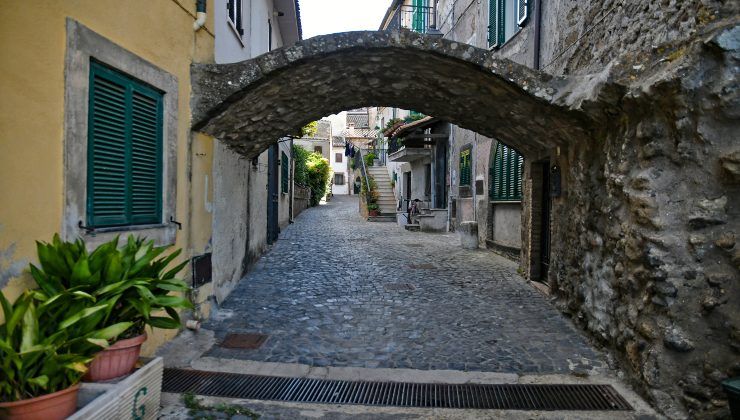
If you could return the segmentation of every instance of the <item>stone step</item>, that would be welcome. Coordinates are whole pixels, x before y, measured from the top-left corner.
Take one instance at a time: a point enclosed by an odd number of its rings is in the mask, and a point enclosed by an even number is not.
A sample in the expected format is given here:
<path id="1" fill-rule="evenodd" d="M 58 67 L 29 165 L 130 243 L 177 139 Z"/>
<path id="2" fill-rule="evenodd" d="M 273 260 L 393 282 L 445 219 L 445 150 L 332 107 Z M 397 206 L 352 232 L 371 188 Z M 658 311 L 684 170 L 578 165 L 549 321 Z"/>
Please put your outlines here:
<path id="1" fill-rule="evenodd" d="M 383 215 L 382 212 L 380 216 L 372 216 L 368 217 L 368 221 L 371 222 L 388 222 L 395 223 L 396 221 L 396 216 L 394 215 Z"/>

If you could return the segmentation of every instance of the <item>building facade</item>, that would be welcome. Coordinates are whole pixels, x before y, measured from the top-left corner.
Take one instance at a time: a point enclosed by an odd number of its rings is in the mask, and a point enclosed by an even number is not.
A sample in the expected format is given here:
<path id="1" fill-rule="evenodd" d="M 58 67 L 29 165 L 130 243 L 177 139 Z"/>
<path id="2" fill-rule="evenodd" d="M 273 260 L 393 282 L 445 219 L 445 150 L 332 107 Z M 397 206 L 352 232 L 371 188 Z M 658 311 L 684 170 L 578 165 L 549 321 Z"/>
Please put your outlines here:
<path id="1" fill-rule="evenodd" d="M 11 301 L 34 284 L 27 271 L 28 263 L 37 263 L 35 241 L 49 241 L 56 232 L 65 240 L 84 238 L 90 249 L 117 236 L 137 235 L 153 239 L 157 245 L 172 245 L 183 250 L 181 257 L 193 262 L 180 274 L 194 286 L 196 317 L 207 317 L 213 300 L 221 301 L 268 242 L 266 228 L 268 213 L 264 192 L 272 173 L 280 185 L 280 171 L 268 171 L 268 152 L 254 162 L 242 161 L 212 137 L 191 131 L 191 64 L 243 60 L 300 38 L 300 26 L 296 1 L 208 1 L 205 10 L 197 10 L 196 1 L 146 2 L 91 1 L 55 2 L 40 7 L 32 2 L 11 1 L 3 6 L 0 16 L 9 23 L 0 30 L 0 88 L 4 94 L 0 104 L 2 133 L 0 191 L 12 199 L 0 207 L 0 288 Z M 173 330 L 151 330 L 143 351 L 147 355 L 177 332 Z M 274 203 L 276 227 L 287 224 L 290 213 L 287 190 Z M 290 156 L 290 149 L 281 145 L 275 151 Z"/>

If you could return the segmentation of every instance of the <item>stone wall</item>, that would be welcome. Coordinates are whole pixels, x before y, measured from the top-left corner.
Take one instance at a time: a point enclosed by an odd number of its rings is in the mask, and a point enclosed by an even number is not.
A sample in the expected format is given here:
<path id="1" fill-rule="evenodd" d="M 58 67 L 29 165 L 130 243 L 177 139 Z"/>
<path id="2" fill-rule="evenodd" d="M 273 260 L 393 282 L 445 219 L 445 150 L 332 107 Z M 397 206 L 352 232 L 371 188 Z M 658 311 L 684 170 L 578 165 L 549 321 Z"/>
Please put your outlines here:
<path id="1" fill-rule="evenodd" d="M 582 74 L 599 72 L 619 59 L 655 50 L 668 43 L 684 40 L 696 35 L 703 26 L 724 16 L 737 15 L 739 6 L 737 1 L 715 0 L 666 0 L 656 1 L 634 0 L 596 0 L 588 2 L 577 2 L 561 0 L 542 0 L 542 42 L 541 59 L 542 69 L 553 74 Z"/>
<path id="2" fill-rule="evenodd" d="M 300 213 L 309 207 L 310 201 L 310 196 L 311 192 L 309 188 L 297 184 L 293 184 L 294 192 L 293 218 L 297 217 Z"/>
<path id="3" fill-rule="evenodd" d="M 661 411 L 672 418 L 711 418 L 728 415 L 727 404 L 719 382 L 728 377 L 740 375 L 740 275 L 740 250 L 735 241 L 740 228 L 740 193 L 737 162 L 740 152 L 738 141 L 740 104 L 737 89 L 737 65 L 740 58 L 740 26 L 730 26 L 717 32 L 707 31 L 666 53 L 643 57 L 644 73 L 611 106 L 605 105 L 601 128 L 590 141 L 570 149 L 556 160 L 563 166 L 564 197 L 554 200 L 551 269 L 550 279 L 561 308 L 606 346 L 615 350 L 620 366 Z M 631 70 L 617 75 L 624 83 L 635 78 Z"/>

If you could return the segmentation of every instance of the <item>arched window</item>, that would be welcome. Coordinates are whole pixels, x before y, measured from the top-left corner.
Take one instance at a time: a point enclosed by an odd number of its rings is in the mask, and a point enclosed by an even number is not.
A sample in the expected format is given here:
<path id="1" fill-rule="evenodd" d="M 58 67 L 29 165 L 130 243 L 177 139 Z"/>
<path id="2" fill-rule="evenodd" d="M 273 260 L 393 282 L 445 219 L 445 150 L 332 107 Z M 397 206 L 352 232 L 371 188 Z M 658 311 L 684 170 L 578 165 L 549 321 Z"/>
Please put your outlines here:
<path id="1" fill-rule="evenodd" d="M 491 200 L 502 201 L 520 201 L 522 198 L 522 174 L 524 163 L 523 157 L 513 149 L 498 141 L 496 148 L 493 162 L 489 170 L 489 196 Z"/>

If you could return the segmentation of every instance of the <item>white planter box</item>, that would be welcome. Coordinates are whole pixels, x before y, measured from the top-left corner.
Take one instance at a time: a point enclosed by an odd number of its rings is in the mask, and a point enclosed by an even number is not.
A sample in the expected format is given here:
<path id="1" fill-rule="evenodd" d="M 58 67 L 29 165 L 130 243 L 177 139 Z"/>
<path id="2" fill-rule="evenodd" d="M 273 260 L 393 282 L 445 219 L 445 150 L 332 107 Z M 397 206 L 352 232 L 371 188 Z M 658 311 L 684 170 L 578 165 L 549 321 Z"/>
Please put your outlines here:
<path id="1" fill-rule="evenodd" d="M 92 420 L 125 419 L 143 420 L 148 419 L 156 419 L 159 413 L 163 368 L 163 361 L 161 357 L 150 359 L 139 359 L 146 364 L 131 374 L 115 382 L 93 383 L 82 383 L 78 398 L 78 411 L 67 419 L 69 420 Z"/>

